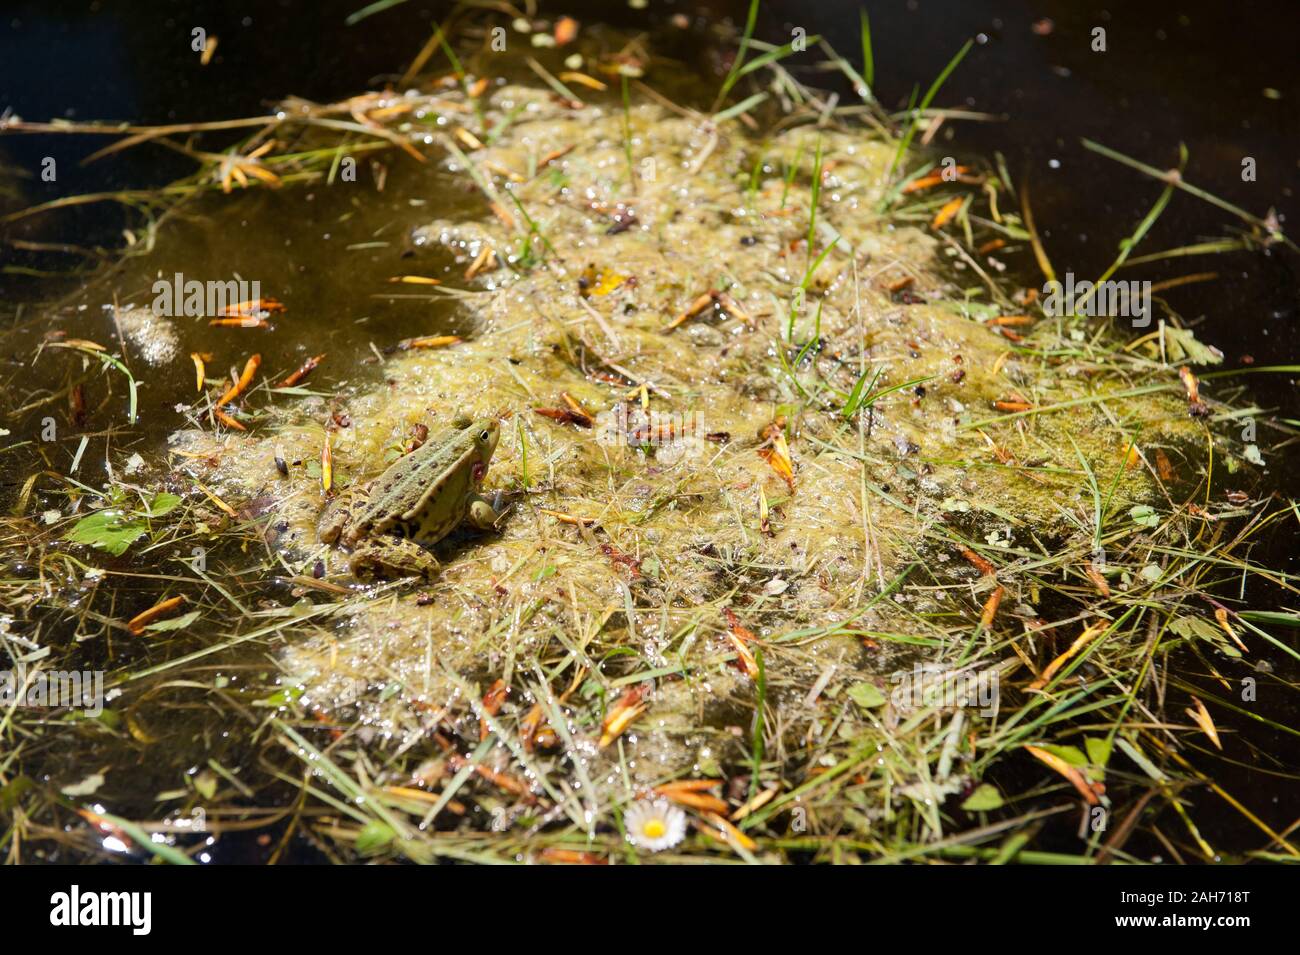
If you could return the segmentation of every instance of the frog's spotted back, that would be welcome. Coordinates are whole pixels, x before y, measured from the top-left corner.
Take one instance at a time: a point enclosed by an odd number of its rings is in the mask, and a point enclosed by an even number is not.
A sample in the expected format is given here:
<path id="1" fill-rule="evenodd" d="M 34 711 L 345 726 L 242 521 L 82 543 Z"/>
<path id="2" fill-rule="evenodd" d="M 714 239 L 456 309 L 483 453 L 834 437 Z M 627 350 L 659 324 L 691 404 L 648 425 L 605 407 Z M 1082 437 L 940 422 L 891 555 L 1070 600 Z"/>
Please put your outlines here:
<path id="1" fill-rule="evenodd" d="M 420 548 L 430 548 L 466 519 L 476 501 L 481 501 L 477 493 L 500 434 L 495 418 L 474 422 L 458 417 L 450 427 L 430 436 L 422 446 L 395 462 L 358 496 L 359 503 L 350 511 L 343 509 L 322 526 L 322 540 L 329 542 L 340 539 L 354 550 L 350 564 L 409 569 L 423 574 L 436 561 Z"/>

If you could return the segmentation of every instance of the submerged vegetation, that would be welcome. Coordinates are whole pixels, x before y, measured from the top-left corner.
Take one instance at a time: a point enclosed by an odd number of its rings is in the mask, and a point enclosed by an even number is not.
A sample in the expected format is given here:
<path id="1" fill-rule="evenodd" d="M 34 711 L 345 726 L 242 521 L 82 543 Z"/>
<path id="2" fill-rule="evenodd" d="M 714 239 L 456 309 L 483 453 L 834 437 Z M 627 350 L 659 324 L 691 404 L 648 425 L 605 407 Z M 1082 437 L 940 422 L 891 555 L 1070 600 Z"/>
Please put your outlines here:
<path id="1" fill-rule="evenodd" d="M 1164 301 L 1150 333 L 1128 338 L 1115 320 L 1049 311 L 1008 262 L 1056 277 L 1023 193 L 1001 165 L 946 164 L 923 149 L 948 114 L 931 106 L 964 48 L 914 107 L 891 117 L 874 100 L 868 22 L 858 64 L 808 37 L 859 97 L 852 105 L 800 82 L 789 63 L 804 51 L 754 39 L 754 7 L 715 102 L 677 101 L 655 79 L 678 68 L 637 41 L 556 21 L 528 56 L 494 54 L 487 15 L 433 36 L 402 92 L 368 93 L 335 105 L 288 101 L 272 116 L 192 127 L 132 128 L 10 123 L 15 130 L 122 134 L 107 150 L 168 147 L 195 158 L 194 176 L 157 192 L 70 198 L 8 216 L 12 220 L 100 198 L 128 202 L 150 215 L 131 252 L 88 287 L 89 327 L 69 301 L 12 320 L 0 459 L 13 486 L 0 527 L 0 651 L 26 673 L 104 669 L 104 712 L 6 702 L 0 716 L 0 843 L 10 861 L 96 858 L 582 862 L 958 861 L 1072 863 L 1299 858 L 1290 820 L 1219 781 L 1222 768 L 1247 765 L 1288 787 L 1295 784 L 1295 576 L 1255 559 L 1256 544 L 1298 517 L 1262 474 L 1295 427 L 1268 415 Z M 492 532 L 461 531 L 439 545 L 436 579 L 359 583 L 315 531 L 323 507 L 462 415 L 501 417 L 501 439 L 484 486 L 504 514 Z M 278 298 L 226 304 L 219 315 L 151 321 L 144 292 L 176 266 L 166 250 L 206 219 L 215 237 L 201 268 L 224 273 L 222 223 L 285 228 L 259 197 L 278 187 L 278 200 L 323 206 L 308 282 L 376 280 L 344 305 L 256 276 Z M 1213 247 L 1155 254 L 1225 253 L 1289 240 L 1272 224 L 1233 208 L 1247 230 Z M 1155 207 L 1122 247 L 1122 269 L 1182 180 L 1168 173 Z M 254 132 L 219 153 L 195 143 L 243 127 Z M 43 439 L 45 418 L 76 437 Z M 153 350 L 161 334 L 195 348 Z M 401 326 L 371 318 L 403 307 Z"/>

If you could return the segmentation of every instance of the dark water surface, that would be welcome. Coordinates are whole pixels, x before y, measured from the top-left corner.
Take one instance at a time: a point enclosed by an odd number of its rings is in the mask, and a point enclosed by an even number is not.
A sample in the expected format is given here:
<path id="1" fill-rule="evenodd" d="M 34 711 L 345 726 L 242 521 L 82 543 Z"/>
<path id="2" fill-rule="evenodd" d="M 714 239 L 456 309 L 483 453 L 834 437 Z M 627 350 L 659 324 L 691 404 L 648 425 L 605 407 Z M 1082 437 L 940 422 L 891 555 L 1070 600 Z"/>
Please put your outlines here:
<path id="1" fill-rule="evenodd" d="M 997 115 L 1001 122 L 951 124 L 953 149 L 986 155 L 1002 151 L 1014 178 L 1030 183 L 1044 240 L 1059 272 L 1097 275 L 1158 194 L 1160 186 L 1079 146 L 1085 136 L 1162 169 L 1175 165 L 1180 141 L 1190 149 L 1187 180 L 1261 217 L 1274 207 L 1285 227 L 1300 220 L 1300 73 L 1295 54 L 1296 6 L 1287 0 L 1226 4 L 1212 0 L 1112 5 L 1048 0 L 910 0 L 866 3 L 874 27 L 877 95 L 888 106 L 903 106 L 915 84 L 925 88 L 967 37 L 978 43 L 935 102 Z M 397 77 L 449 5 L 412 0 L 348 27 L 343 22 L 360 2 L 23 2 L 7 3 L 0 19 L 0 104 L 27 119 L 126 120 L 143 124 L 213 120 L 256 114 L 289 93 L 320 101 L 339 99 Z M 1220 271 L 1221 281 L 1172 291 L 1170 301 L 1187 319 L 1204 318 L 1205 335 L 1233 360 L 1287 361 L 1296 355 L 1300 294 L 1295 257 L 1275 253 L 1189 260 L 1153 267 L 1145 276 L 1157 281 L 1190 269 Z M 85 168 L 76 163 L 104 141 L 71 136 L 0 139 L 2 155 L 33 172 L 46 155 L 59 161 L 57 184 L 30 183 L 25 199 L 38 201 L 76 193 L 159 185 L 191 170 L 190 161 L 161 149 L 135 150 Z M 743 3 L 652 3 L 644 14 L 617 2 L 562 4 L 577 17 L 625 26 L 659 24 L 675 12 L 702 13 L 676 53 L 696 57 L 704 75 L 725 67 L 702 47 L 711 19 L 743 13 Z M 826 37 L 857 63 L 857 3 L 772 1 L 763 4 L 759 36 L 776 41 L 787 39 L 792 25 Z M 1231 215 L 1179 194 L 1141 248 L 1145 253 L 1232 232 Z M 203 68 L 190 48 L 190 31 L 198 25 L 221 38 L 213 63 Z M 113 225 L 98 211 L 77 235 L 113 243 Z M 1294 400 L 1294 389 L 1262 385 L 1273 401 Z M 1244 157 L 1256 159 L 1257 181 L 1241 180 Z M 1106 52 L 1091 50 L 1095 28 L 1106 30 Z M 42 220 L 31 231 L 59 231 L 60 224 Z"/>

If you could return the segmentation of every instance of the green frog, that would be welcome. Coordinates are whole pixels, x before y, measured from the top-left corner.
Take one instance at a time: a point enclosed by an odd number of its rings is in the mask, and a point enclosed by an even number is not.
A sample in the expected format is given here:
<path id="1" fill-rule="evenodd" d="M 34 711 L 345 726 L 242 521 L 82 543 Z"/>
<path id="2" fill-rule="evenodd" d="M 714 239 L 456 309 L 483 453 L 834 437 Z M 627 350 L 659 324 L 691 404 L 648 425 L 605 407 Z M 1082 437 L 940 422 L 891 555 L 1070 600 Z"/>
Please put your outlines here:
<path id="1" fill-rule="evenodd" d="M 340 495 L 323 512 L 318 527 L 321 540 L 328 544 L 340 544 L 350 549 L 349 567 L 354 576 L 433 576 L 440 566 L 429 549 L 465 520 L 478 529 L 489 529 L 499 517 L 494 509 L 478 492 L 499 438 L 499 422 L 493 418 L 474 422 L 460 421 L 451 430 L 432 436 L 422 445 L 393 464 L 369 485 Z"/>

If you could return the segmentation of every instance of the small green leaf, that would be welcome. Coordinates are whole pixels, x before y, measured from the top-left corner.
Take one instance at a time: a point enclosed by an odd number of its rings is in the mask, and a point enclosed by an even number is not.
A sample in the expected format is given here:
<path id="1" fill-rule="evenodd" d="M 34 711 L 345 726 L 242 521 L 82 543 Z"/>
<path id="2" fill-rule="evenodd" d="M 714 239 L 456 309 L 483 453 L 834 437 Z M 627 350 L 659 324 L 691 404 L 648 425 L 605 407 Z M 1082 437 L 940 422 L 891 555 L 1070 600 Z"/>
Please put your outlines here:
<path id="1" fill-rule="evenodd" d="M 1095 781 L 1103 781 L 1106 769 L 1112 751 L 1111 744 L 1106 738 L 1098 737 L 1085 737 L 1084 742 L 1089 761 L 1092 765 L 1088 773 L 1089 778 Z"/>
<path id="2" fill-rule="evenodd" d="M 1197 340 L 1193 331 L 1166 325 L 1163 330 L 1167 355 L 1170 361 L 1176 363 L 1184 359 L 1194 364 L 1218 364 L 1223 362 L 1224 357 L 1222 352 Z"/>
<path id="3" fill-rule="evenodd" d="M 381 821 L 372 821 L 363 828 L 358 835 L 355 845 L 357 851 L 364 856 L 380 851 L 390 844 L 395 837 L 395 832 L 391 827 Z"/>
<path id="4" fill-rule="evenodd" d="M 30 790 L 36 788 L 36 783 L 27 775 L 18 775 L 11 782 L 0 788 L 0 809 L 10 813 L 25 793 Z"/>
<path id="5" fill-rule="evenodd" d="M 121 556 L 131 544 L 146 533 L 148 528 L 143 519 L 126 516 L 124 512 L 114 509 L 107 509 L 90 514 L 80 520 L 68 535 L 68 540 L 106 551 L 114 556 Z"/>
<path id="6" fill-rule="evenodd" d="M 1039 743 L 1038 748 L 1049 752 L 1057 756 L 1072 766 L 1081 768 L 1089 764 L 1089 760 L 1079 748 L 1074 746 Z"/>
<path id="7" fill-rule="evenodd" d="M 152 631 L 167 631 L 183 629 L 196 621 L 200 615 L 200 611 L 196 610 L 177 617 L 162 620 L 146 625 L 144 629 Z"/>
<path id="8" fill-rule="evenodd" d="M 62 787 L 60 791 L 64 796 L 75 797 L 88 796 L 93 794 L 105 783 L 105 777 L 97 772 L 87 776 L 79 782 Z"/>
<path id="9" fill-rule="evenodd" d="M 148 504 L 148 516 L 153 518 L 162 517 L 176 508 L 183 501 L 178 495 L 162 492 L 154 496 Z"/>
<path id="10" fill-rule="evenodd" d="M 1004 805 L 1004 801 L 996 787 L 988 783 L 983 783 L 978 786 L 962 804 L 961 808 L 967 812 L 986 811 L 998 809 Z"/>
<path id="11" fill-rule="evenodd" d="M 196 790 L 205 800 L 212 800 L 216 792 L 218 781 L 216 775 L 208 770 L 204 770 L 193 777 L 193 783 Z"/>
<path id="12" fill-rule="evenodd" d="M 1111 752 L 1111 745 L 1105 738 L 1097 737 L 1085 737 L 1085 746 L 1089 759 L 1094 765 L 1101 766 L 1107 765 Z"/>
<path id="13" fill-rule="evenodd" d="M 882 691 L 873 684 L 866 682 L 860 682 L 849 688 L 848 695 L 856 704 L 865 709 L 876 707 L 882 705 L 886 702 L 886 698 Z"/>
<path id="14" fill-rule="evenodd" d="M 285 706 L 297 701 L 305 693 L 301 686 L 292 686 L 277 691 L 262 700 L 256 701 L 255 705 L 259 706 L 280 707 Z"/>
<path id="15" fill-rule="evenodd" d="M 1130 509 L 1129 513 L 1134 522 L 1141 526 L 1152 528 L 1159 526 L 1160 522 L 1160 518 L 1150 506 L 1146 505 L 1137 505 Z"/>
<path id="16" fill-rule="evenodd" d="M 1203 618 L 1192 616 L 1180 616 L 1170 621 L 1169 630 L 1178 636 L 1190 639 L 1201 639 L 1210 643 L 1227 655 L 1233 657 L 1241 657 L 1240 651 L 1228 641 L 1225 634 L 1216 626 Z"/>

